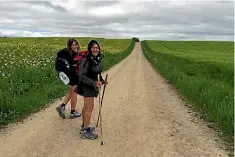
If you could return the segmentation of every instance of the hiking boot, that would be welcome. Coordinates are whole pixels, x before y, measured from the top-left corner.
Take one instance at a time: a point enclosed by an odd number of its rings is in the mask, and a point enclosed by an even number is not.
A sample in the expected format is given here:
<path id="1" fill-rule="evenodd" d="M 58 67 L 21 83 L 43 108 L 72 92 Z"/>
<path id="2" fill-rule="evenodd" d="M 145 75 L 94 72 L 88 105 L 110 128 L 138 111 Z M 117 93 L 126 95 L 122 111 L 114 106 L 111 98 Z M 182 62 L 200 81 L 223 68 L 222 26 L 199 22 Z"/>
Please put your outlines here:
<path id="1" fill-rule="evenodd" d="M 94 140 L 98 138 L 98 134 L 96 134 L 91 131 L 90 127 L 84 129 L 83 130 L 80 135 L 81 138 L 86 139 Z"/>
<path id="2" fill-rule="evenodd" d="M 80 130 L 80 134 L 82 134 L 84 132 L 85 128 L 82 126 Z M 89 127 L 91 132 L 95 132 L 95 127 Z"/>
<path id="3" fill-rule="evenodd" d="M 75 117 L 80 117 L 82 115 L 76 111 L 72 113 L 70 113 L 70 119 L 77 118 Z"/>
<path id="4" fill-rule="evenodd" d="M 59 116 L 63 118 L 64 120 L 65 118 L 65 108 L 61 106 L 57 106 L 59 107 L 56 107 L 56 109 L 59 114 Z"/>

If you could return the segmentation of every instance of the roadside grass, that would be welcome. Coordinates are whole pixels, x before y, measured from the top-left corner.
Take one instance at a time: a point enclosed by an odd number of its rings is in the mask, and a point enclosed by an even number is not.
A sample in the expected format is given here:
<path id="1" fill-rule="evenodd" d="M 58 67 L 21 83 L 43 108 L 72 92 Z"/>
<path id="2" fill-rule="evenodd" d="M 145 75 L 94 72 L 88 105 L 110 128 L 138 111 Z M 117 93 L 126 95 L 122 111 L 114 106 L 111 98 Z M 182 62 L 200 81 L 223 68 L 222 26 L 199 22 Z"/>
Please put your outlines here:
<path id="1" fill-rule="evenodd" d="M 142 47 L 144 55 L 161 75 L 178 90 L 180 94 L 184 96 L 189 102 L 193 104 L 192 108 L 201 113 L 203 119 L 210 123 L 209 127 L 211 127 L 218 131 L 220 136 L 230 143 L 233 143 L 234 136 L 234 68 L 233 57 L 234 43 L 232 42 L 217 42 L 209 41 L 211 42 L 201 41 L 142 41 Z"/>

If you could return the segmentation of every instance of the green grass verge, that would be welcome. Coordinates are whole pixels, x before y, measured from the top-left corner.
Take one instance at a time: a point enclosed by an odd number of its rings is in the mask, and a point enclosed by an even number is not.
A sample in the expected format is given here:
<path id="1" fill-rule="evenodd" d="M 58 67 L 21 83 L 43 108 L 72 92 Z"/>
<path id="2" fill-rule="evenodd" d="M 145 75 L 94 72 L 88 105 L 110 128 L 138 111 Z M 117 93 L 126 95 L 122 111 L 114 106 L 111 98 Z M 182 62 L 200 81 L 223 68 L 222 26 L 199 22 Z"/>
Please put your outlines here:
<path id="1" fill-rule="evenodd" d="M 141 41 L 142 47 L 145 56 L 157 71 L 173 85 L 190 103 L 194 104 L 193 109 L 201 113 L 203 119 L 213 124 L 213 128 L 220 132 L 220 135 L 226 139 L 224 140 L 231 142 L 233 141 L 234 127 L 234 81 L 233 54 L 233 43 L 221 42 L 212 42 L 174 41 Z"/>

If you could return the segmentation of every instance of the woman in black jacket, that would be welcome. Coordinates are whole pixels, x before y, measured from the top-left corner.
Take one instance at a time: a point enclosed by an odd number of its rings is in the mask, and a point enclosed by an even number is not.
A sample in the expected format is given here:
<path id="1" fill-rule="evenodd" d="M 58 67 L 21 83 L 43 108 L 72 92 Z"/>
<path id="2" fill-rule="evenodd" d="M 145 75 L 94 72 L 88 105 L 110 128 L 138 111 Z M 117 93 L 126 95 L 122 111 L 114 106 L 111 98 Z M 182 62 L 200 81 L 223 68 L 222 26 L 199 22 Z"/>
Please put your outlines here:
<path id="1" fill-rule="evenodd" d="M 88 53 L 86 57 L 82 58 L 79 63 L 79 71 L 78 75 L 79 79 L 77 89 L 76 87 L 76 92 L 80 95 L 84 97 L 84 105 L 82 111 L 82 115 L 83 123 L 80 132 L 82 138 L 91 139 L 95 139 L 99 136 L 98 135 L 94 133 L 94 127 L 89 127 L 91 115 L 94 107 L 94 100 L 98 95 L 98 87 L 105 83 L 107 84 L 107 81 L 104 80 L 101 74 L 103 70 L 102 57 L 101 51 L 99 43 L 95 40 L 91 40 L 88 44 L 88 48 L 87 49 Z M 98 74 L 100 77 L 100 81 L 98 81 Z"/>
<path id="2" fill-rule="evenodd" d="M 80 47 L 78 41 L 72 38 L 67 41 L 67 48 L 62 49 L 59 51 L 57 53 L 55 68 L 60 78 L 64 83 L 69 85 L 69 90 L 65 97 L 63 101 L 56 109 L 61 117 L 64 119 L 65 119 L 65 107 L 69 100 L 71 99 L 71 106 L 70 119 L 71 119 L 82 116 L 81 115 L 81 114 L 76 111 L 75 110 L 77 102 L 77 95 L 75 91 L 74 91 L 77 84 L 78 77 L 74 66 L 74 57 L 79 53 L 80 49 Z"/>

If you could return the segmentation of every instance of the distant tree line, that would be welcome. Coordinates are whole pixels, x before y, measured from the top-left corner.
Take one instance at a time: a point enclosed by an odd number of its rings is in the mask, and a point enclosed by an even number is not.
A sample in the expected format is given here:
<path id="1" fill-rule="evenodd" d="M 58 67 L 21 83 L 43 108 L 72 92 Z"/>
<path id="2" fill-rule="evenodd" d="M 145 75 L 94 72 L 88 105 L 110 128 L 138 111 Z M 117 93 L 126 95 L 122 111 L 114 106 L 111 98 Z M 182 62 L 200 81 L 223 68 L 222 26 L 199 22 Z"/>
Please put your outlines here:
<path id="1" fill-rule="evenodd" d="M 133 37 L 132 39 L 136 42 L 140 42 L 139 38 L 137 37 Z"/>

